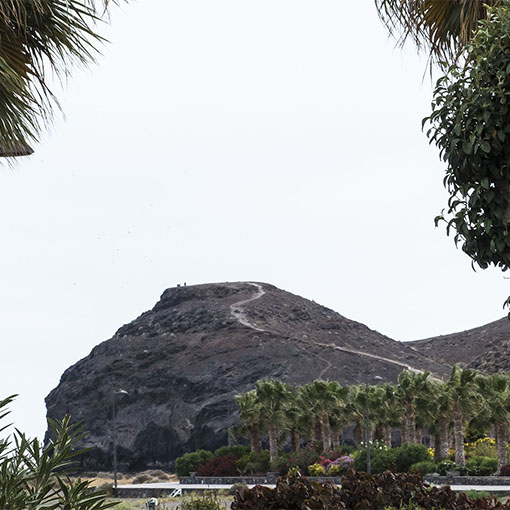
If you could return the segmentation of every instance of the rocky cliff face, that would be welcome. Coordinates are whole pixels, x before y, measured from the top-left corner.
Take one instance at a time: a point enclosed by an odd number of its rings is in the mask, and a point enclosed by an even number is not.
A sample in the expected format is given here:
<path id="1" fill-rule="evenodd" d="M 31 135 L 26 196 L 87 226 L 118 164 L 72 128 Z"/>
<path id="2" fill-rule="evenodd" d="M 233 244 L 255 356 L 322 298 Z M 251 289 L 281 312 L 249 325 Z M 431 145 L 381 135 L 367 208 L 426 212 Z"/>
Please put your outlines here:
<path id="1" fill-rule="evenodd" d="M 272 377 L 300 385 L 318 378 L 337 380 L 344 384 L 371 382 L 376 374 L 388 381 L 395 381 L 402 368 L 425 369 L 444 377 L 449 372 L 445 366 L 399 342 L 393 340 L 318 304 L 264 283 L 225 283 L 172 288 L 165 291 L 154 308 L 118 330 L 114 337 L 96 346 L 89 355 L 65 371 L 58 386 L 46 398 L 48 418 L 59 418 L 69 413 L 75 420 L 83 420 L 89 433 L 85 445 L 94 449 L 84 461 L 89 468 L 110 468 L 112 445 L 112 405 L 115 392 L 122 388 L 129 393 L 116 395 L 119 462 L 126 467 L 167 466 L 180 454 L 198 448 L 213 449 L 227 443 L 227 430 L 238 421 L 234 395 L 253 388 L 256 380 Z"/>

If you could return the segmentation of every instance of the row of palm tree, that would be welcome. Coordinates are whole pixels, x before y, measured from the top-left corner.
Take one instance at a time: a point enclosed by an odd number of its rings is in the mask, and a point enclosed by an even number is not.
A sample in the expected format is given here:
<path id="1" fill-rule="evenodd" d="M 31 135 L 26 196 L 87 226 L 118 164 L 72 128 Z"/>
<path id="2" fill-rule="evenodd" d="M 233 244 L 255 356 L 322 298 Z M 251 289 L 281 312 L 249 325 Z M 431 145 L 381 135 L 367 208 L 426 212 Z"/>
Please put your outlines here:
<path id="1" fill-rule="evenodd" d="M 486 374 L 455 366 L 448 381 L 442 381 L 425 372 L 402 371 L 396 384 L 342 386 L 336 381 L 317 380 L 301 386 L 295 386 L 276 380 L 257 381 L 255 389 L 236 396 L 240 419 L 240 429 L 249 433 L 252 451 L 260 451 L 262 437 L 268 436 L 271 462 L 277 458 L 279 441 L 289 438 L 292 450 L 297 450 L 303 440 L 321 444 L 324 452 L 338 448 L 341 430 L 349 425 L 354 425 L 354 434 L 357 442 L 366 437 L 382 441 L 391 447 L 391 430 L 400 428 L 402 443 L 422 443 L 422 430 L 428 430 L 437 460 L 448 457 L 452 436 L 455 447 L 455 463 L 461 466 L 465 465 L 464 440 L 466 426 L 470 421 L 480 430 L 494 433 L 497 445 L 499 467 L 506 463 L 507 424 L 510 419 L 510 374 Z"/>

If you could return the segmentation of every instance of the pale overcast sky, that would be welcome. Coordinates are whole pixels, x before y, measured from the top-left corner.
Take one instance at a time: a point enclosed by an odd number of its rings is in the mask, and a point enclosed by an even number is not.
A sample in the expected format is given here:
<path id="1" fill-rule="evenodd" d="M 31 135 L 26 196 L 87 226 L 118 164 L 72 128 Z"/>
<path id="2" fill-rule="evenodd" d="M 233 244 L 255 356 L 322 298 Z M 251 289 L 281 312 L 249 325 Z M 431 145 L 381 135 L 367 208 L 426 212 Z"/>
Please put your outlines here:
<path id="1" fill-rule="evenodd" d="M 443 166 L 421 130 L 421 119 L 430 113 L 431 82 L 423 75 L 427 60 L 418 58 L 413 48 L 397 50 L 378 19 L 373 0 L 256 0 L 140 0 L 112 10 L 111 26 L 104 31 L 110 41 L 96 67 L 75 73 L 60 96 L 66 119 L 60 117 L 29 158 L 21 160 L 15 168 L 0 168 L 0 225 L 3 248 L 0 253 L 1 395 L 20 393 L 11 419 L 28 434 L 41 436 L 45 429 L 44 397 L 57 385 L 62 372 L 125 324 L 153 306 L 164 289 L 180 282 L 197 283 L 246 280 L 267 282 L 327 306 L 393 338 L 409 340 L 467 329 L 499 318 L 510 287 L 499 271 L 472 272 L 469 260 L 432 220 L 447 203 L 442 184 Z"/>

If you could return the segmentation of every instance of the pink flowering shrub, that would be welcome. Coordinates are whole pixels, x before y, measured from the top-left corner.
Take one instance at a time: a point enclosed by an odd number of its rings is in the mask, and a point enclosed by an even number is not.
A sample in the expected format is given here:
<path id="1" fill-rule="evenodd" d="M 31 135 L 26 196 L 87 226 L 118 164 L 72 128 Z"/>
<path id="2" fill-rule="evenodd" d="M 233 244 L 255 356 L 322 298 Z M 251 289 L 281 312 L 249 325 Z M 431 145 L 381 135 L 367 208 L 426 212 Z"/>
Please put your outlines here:
<path id="1" fill-rule="evenodd" d="M 347 455 L 342 455 L 341 452 L 332 452 L 327 457 L 323 456 L 319 456 L 319 462 L 324 468 L 326 472 L 329 476 L 337 476 L 342 474 L 346 472 L 349 468 L 353 467 L 353 458 Z"/>

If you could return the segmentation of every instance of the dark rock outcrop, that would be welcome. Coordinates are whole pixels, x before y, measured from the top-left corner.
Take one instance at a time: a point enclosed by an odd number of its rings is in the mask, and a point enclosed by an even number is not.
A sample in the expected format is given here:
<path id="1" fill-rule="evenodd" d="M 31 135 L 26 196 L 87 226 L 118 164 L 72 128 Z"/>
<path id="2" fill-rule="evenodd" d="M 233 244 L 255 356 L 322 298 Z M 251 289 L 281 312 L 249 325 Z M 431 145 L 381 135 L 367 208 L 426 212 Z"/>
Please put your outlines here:
<path id="1" fill-rule="evenodd" d="M 337 380 L 344 384 L 372 382 L 377 374 L 387 381 L 394 381 L 404 367 L 428 370 L 441 376 L 448 374 L 448 368 L 403 344 L 393 340 L 318 304 L 263 283 L 224 283 L 172 288 L 165 291 L 154 308 L 118 330 L 114 337 L 96 346 L 89 355 L 65 371 L 58 386 L 46 398 L 48 417 L 57 418 L 69 413 L 74 420 L 83 420 L 89 434 L 84 445 L 93 449 L 84 461 L 87 468 L 110 468 L 112 445 L 112 408 L 114 392 L 124 388 L 129 394 L 116 394 L 119 463 L 124 467 L 167 466 L 182 453 L 199 448 L 213 449 L 227 443 L 228 429 L 238 421 L 234 395 L 253 388 L 257 380 L 270 377 L 300 384 L 319 378 Z"/>

